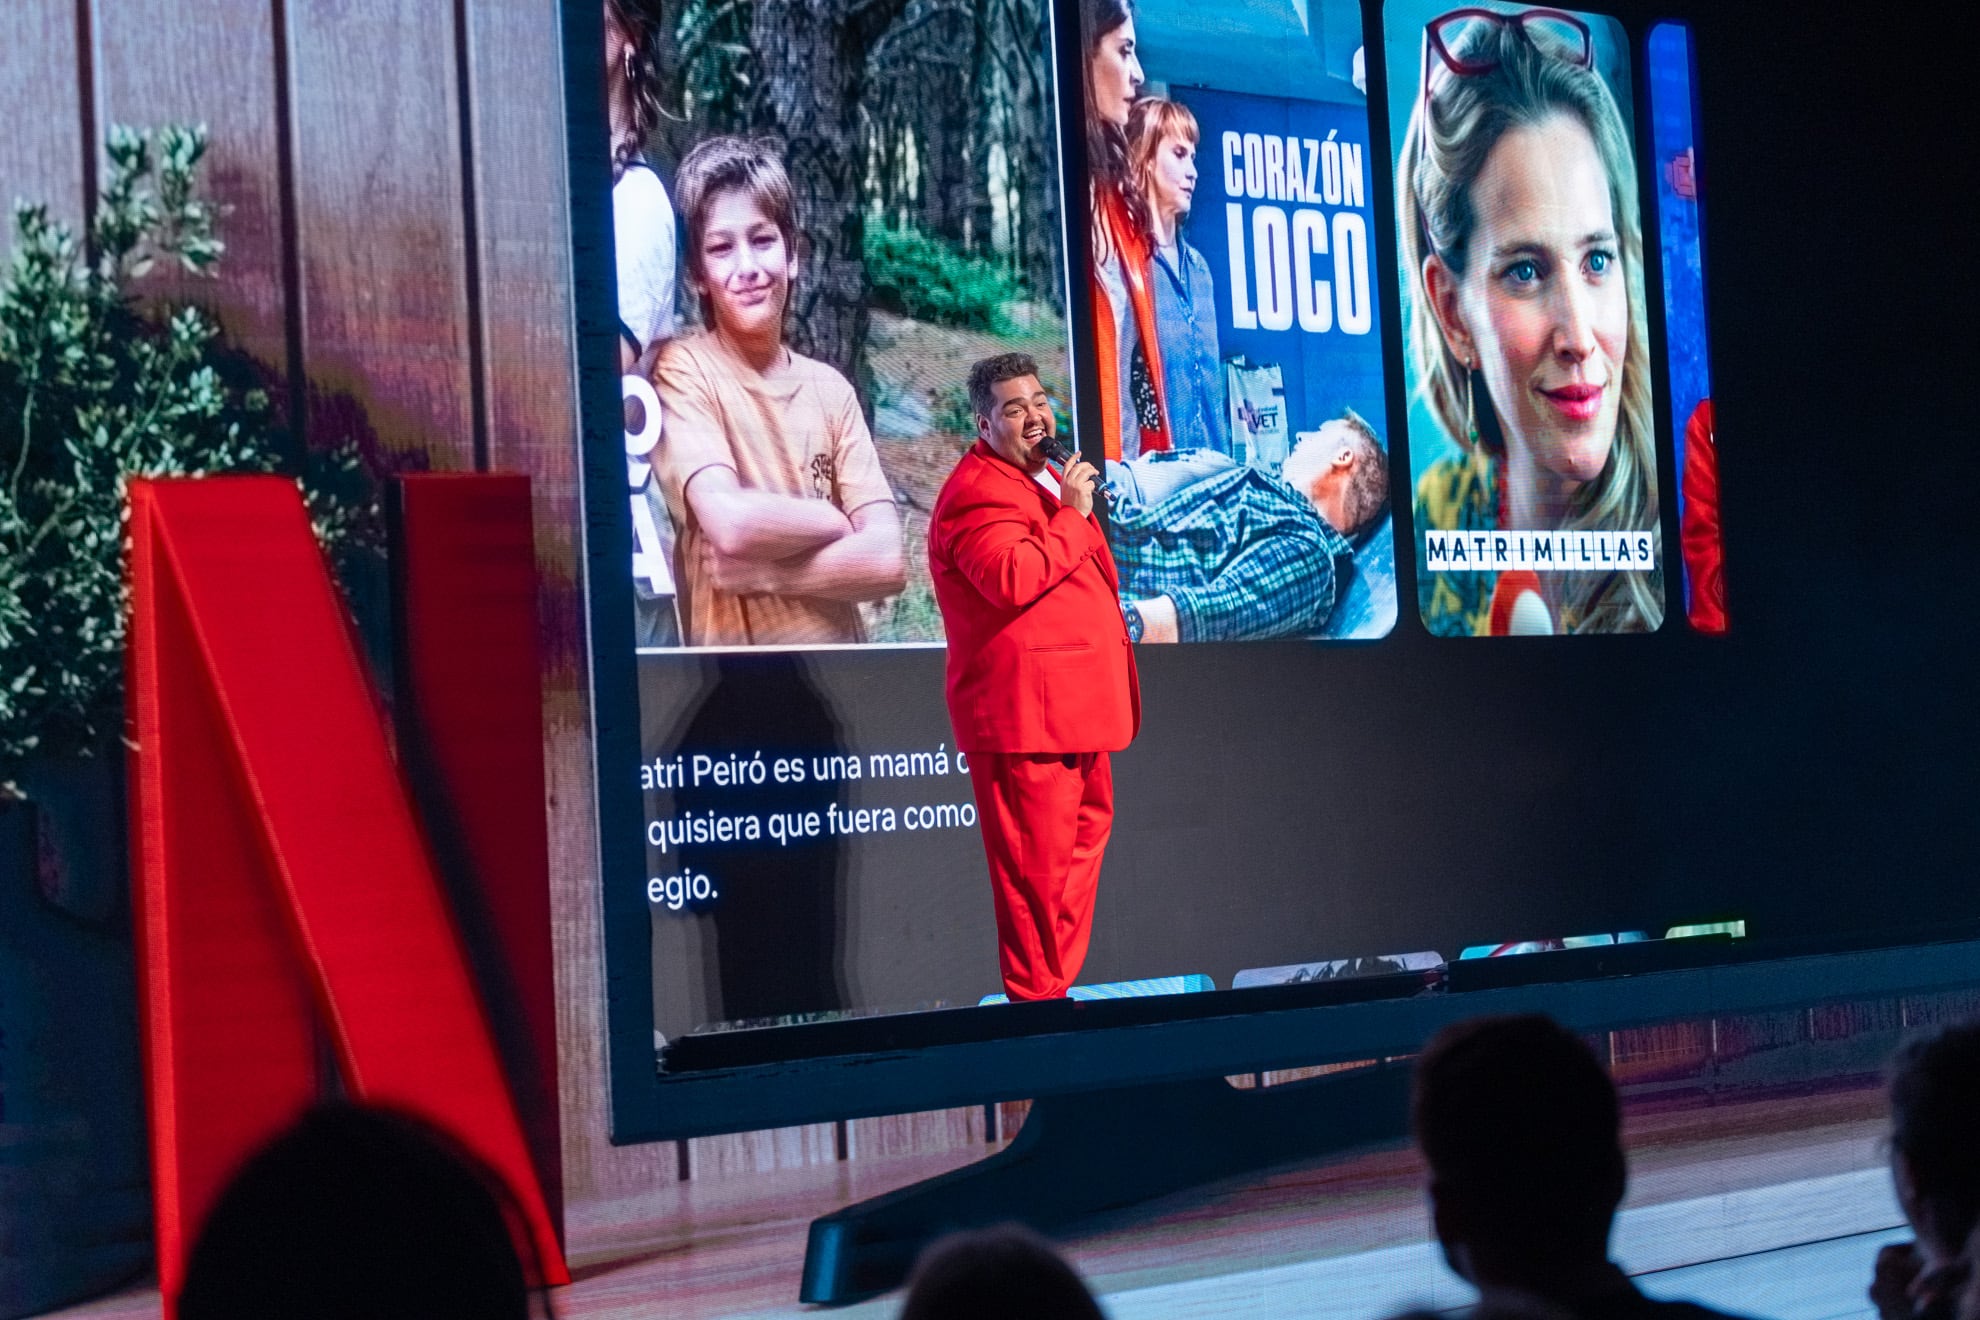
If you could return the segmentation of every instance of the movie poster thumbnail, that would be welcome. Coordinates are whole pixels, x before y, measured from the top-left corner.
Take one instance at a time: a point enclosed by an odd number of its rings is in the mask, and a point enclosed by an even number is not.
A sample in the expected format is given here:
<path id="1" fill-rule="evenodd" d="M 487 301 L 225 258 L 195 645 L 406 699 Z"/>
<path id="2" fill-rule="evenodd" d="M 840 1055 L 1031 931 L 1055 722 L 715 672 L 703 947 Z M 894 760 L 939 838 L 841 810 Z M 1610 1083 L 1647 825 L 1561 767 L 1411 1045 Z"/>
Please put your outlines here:
<path id="1" fill-rule="evenodd" d="M 937 489 L 976 435 L 963 381 L 972 360 L 1011 350 L 1035 356 L 1046 388 L 1064 399 L 1067 374 L 1055 103 L 1043 0 L 921 9 L 904 0 L 876 0 L 822 17 L 792 0 L 602 0 L 627 472 L 638 649 L 940 644 L 943 634 L 928 575 L 924 534 Z"/>
<path id="2" fill-rule="evenodd" d="M 1081 438 L 1088 458 L 1106 457 L 1111 541 L 1131 636 L 1142 642 L 1382 637 L 1397 617 L 1381 331 L 1372 273 L 1371 168 L 1360 9 L 1352 0 L 1322 0 L 1297 8 L 1198 6 L 1179 0 L 1082 0 L 1082 69 L 1090 182 L 1087 234 L 1102 436 Z"/>
<path id="3" fill-rule="evenodd" d="M 1661 626 L 1665 611 L 1654 418 L 1628 44 L 1620 24 L 1605 15 L 1504 4 L 1453 6 L 1446 0 L 1392 0 L 1384 9 L 1390 132 L 1397 151 L 1395 183 L 1419 611 L 1428 631 L 1445 637 L 1649 632 Z"/>
<path id="4" fill-rule="evenodd" d="M 1704 633 L 1724 633 L 1728 623 L 1723 585 L 1717 448 L 1707 339 L 1702 242 L 1702 215 L 1690 31 L 1684 24 L 1663 23 L 1653 28 L 1646 43 L 1664 296 L 1675 469 L 1679 476 L 1678 501 L 1685 610 L 1690 626 Z"/>

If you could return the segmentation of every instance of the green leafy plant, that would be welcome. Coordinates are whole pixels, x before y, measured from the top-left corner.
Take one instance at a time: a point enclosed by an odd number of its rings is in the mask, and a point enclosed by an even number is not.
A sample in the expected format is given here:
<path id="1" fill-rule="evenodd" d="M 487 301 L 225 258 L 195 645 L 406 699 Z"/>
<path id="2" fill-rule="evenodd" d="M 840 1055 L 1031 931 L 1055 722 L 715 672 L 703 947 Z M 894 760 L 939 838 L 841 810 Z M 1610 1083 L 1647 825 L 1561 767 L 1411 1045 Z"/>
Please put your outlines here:
<path id="1" fill-rule="evenodd" d="M 127 592 L 123 572 L 126 531 L 125 481 L 133 477 L 298 471 L 316 532 L 333 555 L 363 553 L 377 544 L 378 510 L 371 482 L 350 447 L 300 458 L 247 363 L 220 344 L 218 326 L 198 307 L 141 307 L 132 287 L 161 261 L 210 276 L 225 250 L 216 232 L 218 209 L 196 190 L 204 130 L 169 126 L 153 134 L 117 127 L 108 134 L 106 175 L 85 245 L 37 204 L 16 206 L 12 257 L 0 285 L 0 799 L 14 795 L 17 770 L 30 754 L 91 754 L 120 729 Z"/>
<path id="2" fill-rule="evenodd" d="M 960 328 L 997 333 L 1010 333 L 1008 306 L 1023 296 L 1021 287 L 1003 266 L 966 255 L 945 242 L 910 226 L 895 227 L 871 218 L 864 228 L 864 256 L 875 305 L 915 318 Z"/>

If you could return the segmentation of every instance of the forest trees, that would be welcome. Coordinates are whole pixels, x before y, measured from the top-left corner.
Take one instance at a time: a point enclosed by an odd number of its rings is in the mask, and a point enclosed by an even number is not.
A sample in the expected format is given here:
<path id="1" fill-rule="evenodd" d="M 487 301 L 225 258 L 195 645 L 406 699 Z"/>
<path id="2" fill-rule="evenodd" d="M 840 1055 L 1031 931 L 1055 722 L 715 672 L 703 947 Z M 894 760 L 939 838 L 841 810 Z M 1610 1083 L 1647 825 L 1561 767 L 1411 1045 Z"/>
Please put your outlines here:
<path id="1" fill-rule="evenodd" d="M 867 281 L 863 252 L 864 180 L 861 123 L 867 83 L 867 52 L 908 8 L 909 0 L 754 0 L 750 35 L 758 69 L 751 126 L 781 140 L 806 236 L 805 277 L 795 291 L 790 323 L 798 350 L 832 363 L 856 383 L 863 398 L 869 393 L 863 352 L 868 322 Z"/>
<path id="2" fill-rule="evenodd" d="M 783 142 L 806 236 L 805 271 L 792 321 L 796 347 L 839 368 L 867 393 L 864 354 L 870 286 L 864 258 L 864 227 L 870 223 L 911 228 L 964 256 L 995 261 L 1033 298 L 1063 306 L 1051 74 L 1044 0 L 665 0 L 683 5 L 663 29 L 671 42 L 660 63 L 674 73 L 682 121 L 662 128 L 660 149 L 674 157 L 707 132 L 763 132 Z"/>

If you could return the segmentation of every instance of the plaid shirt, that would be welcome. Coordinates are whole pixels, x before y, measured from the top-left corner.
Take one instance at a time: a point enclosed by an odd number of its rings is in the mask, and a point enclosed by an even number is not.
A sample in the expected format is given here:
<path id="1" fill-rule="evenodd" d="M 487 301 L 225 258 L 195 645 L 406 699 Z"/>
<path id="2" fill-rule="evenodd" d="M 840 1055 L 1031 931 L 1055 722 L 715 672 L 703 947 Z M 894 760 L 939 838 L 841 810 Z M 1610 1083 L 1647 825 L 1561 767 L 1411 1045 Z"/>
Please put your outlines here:
<path id="1" fill-rule="evenodd" d="M 1257 469 L 1225 460 L 1203 476 L 1172 489 L 1151 503 L 1143 503 L 1123 483 L 1115 482 L 1110 544 L 1118 567 L 1124 602 L 1166 595 L 1175 603 L 1181 641 L 1243 640 L 1318 634 L 1332 611 L 1352 559 L 1352 548 L 1310 502 L 1281 480 Z"/>

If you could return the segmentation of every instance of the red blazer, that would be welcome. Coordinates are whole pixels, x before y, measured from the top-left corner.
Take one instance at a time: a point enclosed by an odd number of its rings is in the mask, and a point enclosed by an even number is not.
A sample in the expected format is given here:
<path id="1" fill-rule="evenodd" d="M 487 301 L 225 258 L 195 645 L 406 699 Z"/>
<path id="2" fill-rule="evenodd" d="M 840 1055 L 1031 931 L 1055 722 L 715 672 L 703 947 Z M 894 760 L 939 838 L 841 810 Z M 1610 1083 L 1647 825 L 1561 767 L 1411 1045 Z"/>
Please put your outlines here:
<path id="1" fill-rule="evenodd" d="M 1138 732 L 1140 705 L 1134 658 L 1120 609 L 1116 568 L 1101 530 L 980 441 L 959 462 L 937 497 L 927 537 L 931 577 L 947 635 L 947 699 L 959 749 L 966 752 L 1092 752 L 1122 750 Z"/>

